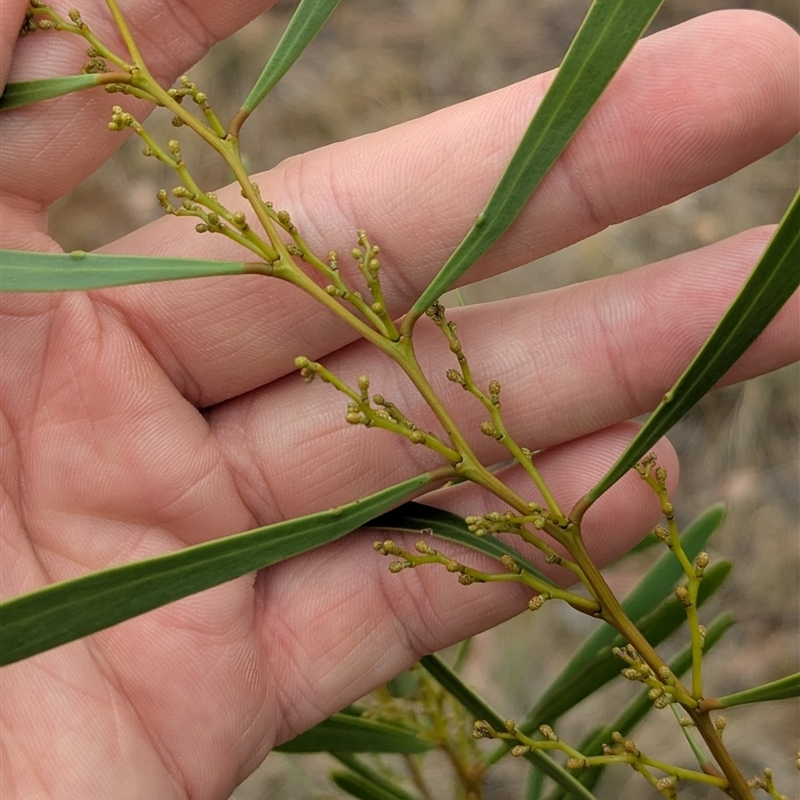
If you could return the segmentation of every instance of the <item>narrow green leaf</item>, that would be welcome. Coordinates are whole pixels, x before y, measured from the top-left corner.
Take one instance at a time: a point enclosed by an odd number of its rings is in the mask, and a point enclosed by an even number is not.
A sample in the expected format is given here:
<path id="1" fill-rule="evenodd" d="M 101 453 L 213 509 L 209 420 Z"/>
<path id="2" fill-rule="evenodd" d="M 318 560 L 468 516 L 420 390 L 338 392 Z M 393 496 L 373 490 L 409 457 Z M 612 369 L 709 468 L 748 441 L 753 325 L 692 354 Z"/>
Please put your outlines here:
<path id="1" fill-rule="evenodd" d="M 104 74 L 82 74 L 76 75 L 50 78 L 6 84 L 0 99 L 0 112 L 38 102 L 107 83 Z"/>
<path id="2" fill-rule="evenodd" d="M 359 800 L 398 800 L 398 795 L 390 791 L 385 785 L 372 781 L 358 773 L 335 770 L 331 772 L 331 780 L 338 788 Z"/>
<path id="3" fill-rule="evenodd" d="M 766 249 L 740 292 L 701 349 L 612 468 L 586 496 L 586 500 L 593 502 L 605 492 L 618 480 L 681 418 L 718 382 L 766 327 L 800 285 L 800 195 L 798 191 Z"/>
<path id="4" fill-rule="evenodd" d="M 800 696 L 800 673 L 796 673 L 775 681 L 716 699 L 719 708 L 725 708 L 748 703 L 787 699 Z"/>
<path id="5" fill-rule="evenodd" d="M 422 753 L 435 748 L 434 744 L 419 737 L 415 731 L 402 727 L 348 714 L 337 713 L 331 716 L 293 739 L 278 746 L 275 750 L 288 753 L 304 753 L 337 751 L 355 753 L 366 752 L 399 753 L 403 754 Z"/>
<path id="6" fill-rule="evenodd" d="M 456 543 L 493 558 L 499 561 L 503 555 L 510 555 L 524 571 L 544 582 L 551 583 L 537 568 L 514 549 L 493 536 L 479 537 L 469 531 L 464 520 L 453 513 L 419 503 L 409 502 L 369 522 L 369 526 L 386 530 L 394 530 L 419 533 L 423 529 L 430 529 L 435 537 Z"/>
<path id="7" fill-rule="evenodd" d="M 542 800 L 544 788 L 545 774 L 534 765 L 530 763 L 524 794 L 524 800 Z M 559 793 L 564 791 L 560 788 Z"/>
<path id="8" fill-rule="evenodd" d="M 311 42 L 341 0 L 301 0 L 284 33 L 256 83 L 242 105 L 239 113 L 246 116 L 252 112 L 283 76 Z"/>
<path id="9" fill-rule="evenodd" d="M 266 265 L 239 261 L 223 261 L 100 254 L 90 254 L 79 250 L 68 253 L 43 253 L 0 249 L 0 292 L 15 292 L 77 291 L 132 284 L 192 278 L 208 276 L 266 272 Z"/>
<path id="10" fill-rule="evenodd" d="M 596 671 L 601 661 L 609 661 L 614 668 L 604 673 L 604 682 L 617 674 L 616 661 L 610 651 L 618 635 L 612 627 L 603 623 L 581 646 L 564 669 L 544 693 L 526 720 L 532 730 L 542 723 L 554 724 L 558 716 L 571 706 L 558 705 L 559 699 L 569 697 L 572 704 L 576 703 L 583 692 L 587 695 L 603 684 L 590 688 L 589 684 L 584 685 L 580 681 L 601 675 Z M 670 596 L 683 571 L 677 558 L 668 550 L 660 557 L 623 601 L 622 606 L 627 616 L 637 625 L 662 601 Z M 720 504 L 710 507 L 686 527 L 681 538 L 682 547 L 691 561 L 705 547 L 711 535 L 720 525 L 724 517 L 724 509 Z M 507 752 L 508 747 L 500 747 L 488 757 L 491 764 Z"/>
<path id="11" fill-rule="evenodd" d="M 595 0 L 568 51 L 551 86 L 543 99 L 511 160 L 487 204 L 468 233 L 412 308 L 409 316 L 414 320 L 420 316 L 506 231 L 577 131 L 657 11 L 663 0 Z"/>
<path id="12" fill-rule="evenodd" d="M 577 749 L 586 756 L 602 754 L 602 745 L 611 741 L 611 734 L 616 731 L 627 737 L 653 708 L 653 701 L 648 695 L 648 690 L 644 690 L 607 726 L 599 729 L 584 740 Z M 735 620 L 729 613 L 725 612 L 717 617 L 707 626 L 704 647 L 704 654 L 709 652 L 721 639 L 725 632 L 734 624 Z M 680 678 L 692 667 L 691 646 L 686 646 L 668 665 L 673 674 Z M 588 788 L 594 789 L 606 768 L 605 765 L 580 773 L 577 779 Z M 548 800 L 568 800 L 566 795 L 560 792 Z"/>
<path id="13" fill-rule="evenodd" d="M 384 791 L 391 800 L 420 800 L 417 796 L 410 793 L 372 769 L 351 753 L 331 752 L 331 756 L 367 782 L 376 786 Z"/>
<path id="14" fill-rule="evenodd" d="M 485 720 L 496 730 L 505 730 L 504 719 L 498 714 L 468 686 L 440 659 L 434 655 L 422 657 L 420 663 L 441 686 L 446 690 L 477 720 Z M 596 800 L 593 794 L 580 784 L 576 778 L 542 751 L 533 750 L 523 756 L 559 785 L 563 787 L 574 800 Z"/>
<path id="15" fill-rule="evenodd" d="M 93 573 L 17 597 L 0 604 L 0 666 L 12 663 L 111 626 L 156 608 L 323 545 L 341 537 L 362 525 L 377 514 L 418 492 L 438 477 L 435 471 L 403 482 L 344 506 L 193 546 L 165 555 Z"/>

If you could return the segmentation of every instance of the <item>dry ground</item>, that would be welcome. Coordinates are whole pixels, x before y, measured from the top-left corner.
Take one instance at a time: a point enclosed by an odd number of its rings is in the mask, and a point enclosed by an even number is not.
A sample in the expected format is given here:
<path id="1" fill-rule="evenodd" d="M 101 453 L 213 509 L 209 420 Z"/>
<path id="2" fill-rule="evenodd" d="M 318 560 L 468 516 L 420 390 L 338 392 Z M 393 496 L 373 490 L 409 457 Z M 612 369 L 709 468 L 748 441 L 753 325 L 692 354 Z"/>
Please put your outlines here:
<path id="1" fill-rule="evenodd" d="M 406 120 L 556 66 L 589 3 L 568 0 L 344 0 L 317 42 L 283 81 L 244 139 L 253 171 L 263 169 L 292 154 Z M 678 505 L 684 522 L 713 502 L 724 501 L 730 510 L 724 529 L 715 537 L 712 558 L 730 558 L 737 567 L 714 607 L 731 609 L 740 622 L 709 658 L 709 675 L 722 693 L 798 670 L 798 587 L 800 583 L 798 457 L 800 371 L 795 366 L 745 385 L 710 394 L 671 434 L 684 462 Z M 533 292 L 628 269 L 721 239 L 752 226 L 778 220 L 798 182 L 798 141 L 721 183 L 505 276 L 466 288 L 467 303 Z M 523 616 L 477 639 L 467 675 L 503 714 L 520 717 L 586 633 L 585 620 L 550 607 L 546 613 Z M 155 190 L 168 180 L 139 158 L 134 144 L 56 206 L 51 217 L 53 234 L 67 248 L 91 249 L 144 223 L 156 215 Z M 793 756 L 800 743 L 797 703 L 733 712 L 729 734 L 748 773 L 772 765 L 783 791 L 793 797 L 798 790 Z M 191 75 L 214 97 L 242 97 L 296 4 L 286 1 L 216 50 Z M 276 755 L 234 795 L 235 800 L 341 798 L 326 782 L 326 756 L 298 762 Z M 796 0 L 767 0 L 745 3 L 690 0 L 667 2 L 655 25 L 662 28 L 711 9 L 736 5 L 764 9 L 798 25 Z M 600 797 L 633 800 L 650 796 L 642 780 L 620 768 L 600 788 Z M 485 793 L 488 800 L 520 797 L 524 767 L 516 761 L 500 769 Z M 605 720 L 629 693 L 623 685 L 579 712 L 579 718 Z M 671 745 L 660 717 L 636 737 L 643 747 L 669 757 Z M 634 582 L 642 561 L 626 561 L 610 573 L 621 591 Z M 104 212 L 118 197 L 122 185 L 131 201 L 125 211 L 108 219 Z M 228 177 L 206 157 L 207 184 L 226 184 Z M 564 737 L 579 737 L 581 720 L 573 717 L 561 726 Z M 712 796 L 687 790 L 681 798 Z M 542 658 L 541 640 L 548 640 L 547 657 Z M 688 755 L 677 748 L 673 756 L 681 761 Z"/>

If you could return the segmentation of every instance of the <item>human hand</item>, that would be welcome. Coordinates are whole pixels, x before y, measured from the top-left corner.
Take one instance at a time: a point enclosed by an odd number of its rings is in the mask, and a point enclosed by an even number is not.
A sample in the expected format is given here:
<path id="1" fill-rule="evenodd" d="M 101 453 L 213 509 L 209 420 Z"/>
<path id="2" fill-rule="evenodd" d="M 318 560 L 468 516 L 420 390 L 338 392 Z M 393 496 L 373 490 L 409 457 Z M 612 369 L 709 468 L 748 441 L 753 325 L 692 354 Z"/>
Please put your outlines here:
<path id="1" fill-rule="evenodd" d="M 345 375 L 369 374 L 373 385 L 424 426 L 427 418 L 394 369 L 290 286 L 253 276 L 47 296 L 2 297 L 2 593 L 6 598 L 57 580 L 350 501 L 436 465 L 433 456 L 381 432 L 344 425 L 342 399 L 324 386 L 307 387 L 294 375 L 293 360 L 301 351 Z M 460 586 L 440 569 L 391 575 L 368 545 L 375 534 L 357 535 L 2 670 L 2 796 L 225 797 L 275 743 L 290 738 L 429 653 L 516 614 L 528 599 L 518 587 Z M 511 268 L 723 177 L 783 143 L 797 131 L 796 35 L 762 14 L 730 13 L 703 18 L 643 42 L 511 232 L 474 270 L 475 279 Z M 558 497 L 574 501 L 604 472 L 632 435 L 628 419 L 655 406 L 719 318 L 769 238 L 762 228 L 697 252 L 614 278 L 504 303 L 454 311 L 474 372 L 502 381 L 506 423 L 528 447 L 546 449 L 537 462 Z M 542 76 L 421 120 L 290 160 L 257 179 L 265 197 L 286 208 L 316 251 L 349 250 L 356 227 L 364 227 L 383 250 L 384 285 L 396 315 L 402 314 L 465 232 L 490 191 L 550 79 Z M 121 139 L 107 132 L 109 98 L 100 91 L 63 99 L 3 116 L 2 245 L 52 251 L 43 211 L 110 155 Z M 169 80 L 260 8 L 195 2 L 191 18 L 154 20 L 144 4 L 131 4 L 128 14 L 154 72 Z M 602 564 L 620 555 L 657 521 L 658 510 L 640 480 L 623 480 L 591 510 L 584 527 L 594 558 Z M 195 236 L 184 220 L 167 218 L 114 244 L 108 251 L 178 256 L 237 257 L 231 242 Z M 727 378 L 736 381 L 796 359 L 798 304 L 795 297 Z M 45 50 L 35 36 L 15 46 L 13 80 L 49 75 L 81 60 L 80 48 L 63 37 L 51 37 Z M 475 431 L 482 416 L 442 374 L 439 335 L 419 325 L 417 345 L 442 396 L 456 404 L 464 430 Z M 486 498 L 465 485 L 436 500 L 463 514 L 482 508 Z M 5 75 L 24 3 L 8 3 L 3 15 Z M 658 455 L 674 476 L 675 454 L 662 442 Z M 493 442 L 476 434 L 476 451 L 492 459 Z M 102 3 L 80 9 L 88 20 L 105 19 Z"/>

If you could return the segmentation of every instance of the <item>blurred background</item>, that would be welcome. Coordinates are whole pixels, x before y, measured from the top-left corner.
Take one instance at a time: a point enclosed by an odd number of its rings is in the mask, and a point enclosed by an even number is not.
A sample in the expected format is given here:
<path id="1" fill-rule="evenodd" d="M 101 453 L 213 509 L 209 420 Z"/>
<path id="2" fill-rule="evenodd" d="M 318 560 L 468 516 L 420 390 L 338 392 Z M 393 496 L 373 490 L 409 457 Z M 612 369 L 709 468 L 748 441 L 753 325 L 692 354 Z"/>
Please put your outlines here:
<path id="1" fill-rule="evenodd" d="M 402 122 L 557 66 L 589 5 L 585 0 L 344 0 L 314 44 L 281 82 L 243 140 L 252 172 L 266 169 L 292 154 Z M 712 541 L 711 559 L 731 559 L 736 567 L 724 589 L 705 608 L 706 619 L 727 608 L 739 621 L 708 657 L 707 673 L 716 693 L 728 693 L 799 670 L 800 500 L 798 443 L 800 371 L 796 365 L 747 384 L 718 391 L 705 398 L 670 434 L 683 461 L 680 492 L 675 499 L 682 524 L 718 500 L 727 505 L 727 521 Z M 512 272 L 463 289 L 465 302 L 476 303 L 539 291 L 626 270 L 708 244 L 754 226 L 779 221 L 798 183 L 798 140 L 723 181 L 661 209 L 605 231 L 570 248 Z M 476 639 L 465 675 L 504 716 L 521 718 L 592 627 L 585 618 L 553 603 L 540 613 L 524 615 Z M 52 208 L 51 231 L 64 248 L 90 250 L 143 225 L 160 214 L 154 196 L 160 185 L 173 185 L 152 160 L 142 161 L 138 142 L 129 142 L 111 162 Z M 772 766 L 779 790 L 793 797 L 799 790 L 794 762 L 800 741 L 800 704 L 789 702 L 731 710 L 726 735 L 747 775 Z M 231 115 L 256 78 L 271 44 L 278 39 L 297 3 L 283 2 L 216 49 L 191 72 L 223 119 Z M 331 763 L 326 756 L 296 758 L 273 754 L 259 771 L 236 791 L 232 800 L 343 798 L 326 780 Z M 656 30 L 718 8 L 747 7 L 778 15 L 797 28 L 800 11 L 796 0 L 725 2 L 714 0 L 668 0 L 653 25 Z M 604 694 L 577 710 L 558 727 L 561 737 L 576 742 L 587 727 L 611 719 L 632 694 L 630 684 L 619 680 Z M 641 749 L 690 765 L 690 754 L 664 716 L 656 716 L 635 735 Z M 635 800 L 657 795 L 630 769 L 609 770 L 598 792 L 603 799 Z M 527 774 L 523 763 L 508 760 L 488 782 L 485 800 L 518 799 Z M 227 184 L 228 176 L 210 154 L 181 144 L 207 186 Z M 613 586 L 623 594 L 652 559 L 651 553 L 625 560 L 608 571 Z M 449 798 L 445 766 L 430 764 L 442 798 Z M 131 201 L 125 214 L 106 215 L 107 207 L 118 204 L 120 184 Z M 158 137 L 170 138 L 169 120 L 164 118 L 148 126 Z M 717 796 L 686 786 L 681 799 Z"/>

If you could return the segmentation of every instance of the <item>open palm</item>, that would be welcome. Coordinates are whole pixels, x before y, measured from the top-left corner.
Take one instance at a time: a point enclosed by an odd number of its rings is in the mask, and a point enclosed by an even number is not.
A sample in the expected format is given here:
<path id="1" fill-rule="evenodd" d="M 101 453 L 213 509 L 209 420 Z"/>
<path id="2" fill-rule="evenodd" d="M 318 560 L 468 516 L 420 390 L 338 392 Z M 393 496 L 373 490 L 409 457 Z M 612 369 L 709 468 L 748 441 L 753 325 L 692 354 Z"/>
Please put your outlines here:
<path id="1" fill-rule="evenodd" d="M 385 433 L 344 425 L 342 400 L 325 386 L 305 386 L 293 372 L 295 355 L 318 357 L 343 376 L 369 375 L 373 386 L 424 425 L 430 421 L 394 368 L 291 286 L 250 276 L 57 295 L 5 295 L 2 300 L 2 553 L 0 579 L 5 598 L 69 577 L 347 502 L 436 466 L 435 457 Z M 510 617 L 525 606 L 524 591 L 494 586 L 460 587 L 441 569 L 390 576 L 363 534 L 356 535 L 2 670 L 2 797 L 224 798 L 271 749 L 395 675 L 419 657 Z M 798 130 L 797 37 L 787 26 L 763 15 L 741 12 L 705 17 L 642 42 L 509 235 L 477 266 L 475 278 L 507 270 L 714 181 L 781 145 Z M 769 236 L 762 228 L 697 252 L 614 278 L 456 313 L 475 373 L 502 381 L 507 424 L 522 442 L 543 452 L 539 464 L 558 497 L 574 501 L 601 475 L 632 435 L 629 419 L 653 406 L 692 356 L 737 290 Z M 289 160 L 257 179 L 264 197 L 287 209 L 314 249 L 348 251 L 360 226 L 383 248 L 385 288 L 394 314 L 402 315 L 461 237 L 494 184 L 551 77 L 545 75 L 402 126 Z M 2 123 L 2 247 L 57 251 L 46 230 L 46 209 L 111 155 L 122 139 L 107 132 L 109 96 L 93 91 L 6 114 Z M 152 71 L 167 83 L 268 3 L 123 3 Z M 590 548 L 600 563 L 616 558 L 654 524 L 659 510 L 642 485 L 625 479 L 594 508 L 585 525 Z M 82 49 L 67 37 L 39 35 L 15 41 L 26 3 L 9 0 L 2 8 L 3 82 L 74 72 Z M 237 257 L 235 246 L 221 238 L 194 236 L 188 221 L 168 217 L 112 245 L 108 251 L 170 256 Z M 737 380 L 778 367 L 798 357 L 796 296 L 727 378 Z M 466 486 L 428 500 L 464 513 L 485 509 L 485 498 Z M 437 333 L 420 326 L 418 338 L 423 367 L 443 354 Z M 460 399 L 437 359 L 429 373 L 445 398 Z M 105 7 L 87 0 L 81 14 L 102 32 Z M 477 430 L 481 410 L 466 404 L 458 414 L 464 430 Z M 474 448 L 491 460 L 495 443 L 477 435 Z M 664 442 L 658 454 L 675 475 L 675 456 Z M 235 188 L 218 193 L 235 205 Z"/>

